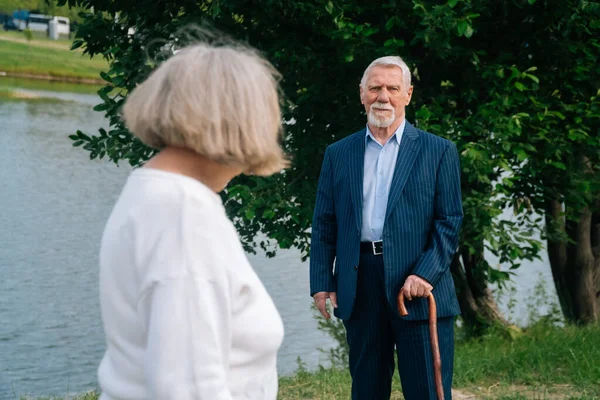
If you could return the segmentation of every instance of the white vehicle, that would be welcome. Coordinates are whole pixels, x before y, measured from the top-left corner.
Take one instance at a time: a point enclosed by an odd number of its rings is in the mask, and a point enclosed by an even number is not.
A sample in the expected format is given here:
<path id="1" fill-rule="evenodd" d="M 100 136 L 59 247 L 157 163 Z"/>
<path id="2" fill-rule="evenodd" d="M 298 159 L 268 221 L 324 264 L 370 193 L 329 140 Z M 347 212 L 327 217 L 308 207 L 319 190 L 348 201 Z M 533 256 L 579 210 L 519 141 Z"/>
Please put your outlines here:
<path id="1" fill-rule="evenodd" d="M 57 16 L 53 18 L 58 22 L 58 33 L 62 35 L 67 35 L 67 37 L 70 33 L 70 22 L 69 18 L 65 17 Z"/>
<path id="2" fill-rule="evenodd" d="M 70 22 L 69 18 L 65 17 L 57 16 L 53 17 L 48 15 L 36 14 L 29 14 L 28 20 L 16 20 L 19 30 L 23 30 L 28 28 L 32 31 L 41 32 L 48 32 L 48 26 L 49 22 L 53 20 L 58 23 L 58 33 L 64 35 L 70 35 Z"/>

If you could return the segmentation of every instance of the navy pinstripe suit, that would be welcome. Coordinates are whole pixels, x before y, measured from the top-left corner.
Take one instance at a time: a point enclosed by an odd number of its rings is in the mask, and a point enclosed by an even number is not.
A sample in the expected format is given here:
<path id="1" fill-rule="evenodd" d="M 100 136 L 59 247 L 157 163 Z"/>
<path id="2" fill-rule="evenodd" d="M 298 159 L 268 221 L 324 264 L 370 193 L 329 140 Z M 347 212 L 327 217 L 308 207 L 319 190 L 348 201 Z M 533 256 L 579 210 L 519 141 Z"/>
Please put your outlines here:
<path id="1" fill-rule="evenodd" d="M 389 375 L 391 354 L 391 374 L 393 374 L 393 343 L 397 345 L 399 367 L 405 398 L 428 399 L 433 380 L 425 321 L 428 315 L 426 299 L 415 299 L 406 303 L 410 316 L 401 319 L 396 309 L 396 297 L 406 278 L 414 273 L 432 284 L 438 307 L 440 345 L 447 399 L 450 395 L 453 348 L 453 319 L 460 311 L 449 266 L 456 250 L 463 217 L 460 186 L 460 166 L 456 146 L 447 140 L 417 129 L 407 122 L 400 145 L 388 200 L 383 230 L 383 256 L 360 255 L 363 197 L 363 167 L 365 151 L 365 129 L 327 146 L 319 180 L 312 229 L 310 268 L 310 296 L 318 292 L 337 292 L 338 307 L 333 314 L 344 321 L 350 346 L 350 369 L 353 376 L 353 398 L 376 399 L 389 397 L 389 391 L 380 389 L 388 383 L 379 375 Z M 410 362 L 406 359 L 415 357 L 420 360 Z M 387 328 L 388 336 L 380 337 Z"/>

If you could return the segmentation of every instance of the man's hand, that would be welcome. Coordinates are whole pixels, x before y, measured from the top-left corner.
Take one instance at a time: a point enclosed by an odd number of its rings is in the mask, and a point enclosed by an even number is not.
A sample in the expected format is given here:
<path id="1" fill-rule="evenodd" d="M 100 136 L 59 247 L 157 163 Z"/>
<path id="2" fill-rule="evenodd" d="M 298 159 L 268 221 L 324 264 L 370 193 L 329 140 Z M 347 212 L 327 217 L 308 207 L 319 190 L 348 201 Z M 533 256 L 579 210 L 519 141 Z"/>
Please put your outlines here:
<path id="1" fill-rule="evenodd" d="M 433 289 L 432 285 L 424 279 L 416 275 L 410 275 L 406 280 L 402 289 L 404 289 L 404 297 L 410 301 L 415 297 L 428 297 Z"/>
<path id="2" fill-rule="evenodd" d="M 313 296 L 316 305 L 318 309 L 325 318 L 325 319 L 329 319 L 331 316 L 327 310 L 326 303 L 326 299 L 329 298 L 334 308 L 337 308 L 337 296 L 336 292 L 318 292 Z"/>

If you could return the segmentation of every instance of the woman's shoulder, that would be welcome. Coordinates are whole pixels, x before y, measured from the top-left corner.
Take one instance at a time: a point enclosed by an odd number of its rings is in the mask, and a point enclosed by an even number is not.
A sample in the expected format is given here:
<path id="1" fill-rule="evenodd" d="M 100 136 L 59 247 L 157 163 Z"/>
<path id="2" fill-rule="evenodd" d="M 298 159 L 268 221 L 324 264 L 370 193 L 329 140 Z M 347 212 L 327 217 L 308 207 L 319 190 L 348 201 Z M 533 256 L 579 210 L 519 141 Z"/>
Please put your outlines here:
<path id="1" fill-rule="evenodd" d="M 221 268 L 227 265 L 226 261 L 238 255 L 239 242 L 236 230 L 227 216 L 219 196 L 197 181 L 181 175 L 161 171 L 142 168 L 132 173 L 114 210 L 108 227 L 109 235 L 115 237 L 116 230 L 127 233 L 128 238 L 127 242 L 135 246 L 140 272 L 150 274 L 153 279 L 168 279 L 192 275 L 201 276 L 206 273 L 213 275 L 211 264 L 217 264 Z M 118 247 L 125 244 L 113 243 Z"/>
<path id="2" fill-rule="evenodd" d="M 171 202 L 178 204 L 187 201 L 205 205 L 207 207 L 223 208 L 221 197 L 205 185 L 199 181 L 190 177 L 176 173 L 167 171 L 149 168 L 140 168 L 132 172 L 128 180 L 127 185 L 133 187 L 135 191 L 150 195 L 157 200 L 161 200 L 167 203 Z"/>

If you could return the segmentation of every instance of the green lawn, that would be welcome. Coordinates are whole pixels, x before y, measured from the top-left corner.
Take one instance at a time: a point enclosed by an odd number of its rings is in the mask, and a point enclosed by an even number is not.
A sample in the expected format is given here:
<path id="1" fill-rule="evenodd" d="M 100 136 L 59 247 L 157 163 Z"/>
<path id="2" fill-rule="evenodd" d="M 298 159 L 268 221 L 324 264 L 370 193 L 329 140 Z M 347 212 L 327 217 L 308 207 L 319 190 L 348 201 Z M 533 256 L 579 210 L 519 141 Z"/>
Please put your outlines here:
<path id="1" fill-rule="evenodd" d="M 60 36 L 58 40 L 50 40 L 44 32 L 40 32 L 34 31 L 32 34 L 33 39 L 31 43 L 40 46 L 49 46 L 56 45 L 67 49 L 70 47 L 72 40 L 63 35 Z M 18 40 L 25 40 L 25 35 L 23 32 L 11 31 L 6 31 L 0 30 L 0 37 L 10 38 Z"/>
<path id="2" fill-rule="evenodd" d="M 12 92 L 16 90 L 23 89 L 39 91 L 65 92 L 87 94 L 96 94 L 99 89 L 102 88 L 102 85 L 93 85 L 87 84 L 85 85 L 74 83 L 51 81 L 26 79 L 10 77 L 0 77 L 0 92 Z"/>
<path id="3" fill-rule="evenodd" d="M 70 40 L 51 41 L 44 38 L 33 40 L 29 43 L 22 41 L 24 35 L 11 32 L 1 32 L 0 37 L 0 72 L 23 74 L 31 74 L 45 76 L 94 79 L 99 79 L 100 71 L 108 69 L 107 61 L 99 58 L 93 59 L 83 55 L 80 51 L 69 51 Z"/>
<path id="4" fill-rule="evenodd" d="M 552 399 L 587 400 L 600 399 L 600 326 L 557 328 L 541 324 L 531 328 L 522 336 L 516 339 L 511 339 L 498 335 L 493 335 L 477 340 L 470 340 L 457 344 L 455 359 L 454 382 L 453 387 L 463 394 L 475 396 L 470 399 L 501 399 L 506 400 L 529 399 Z M 326 369 L 313 373 L 300 370 L 295 377 L 283 377 L 280 382 L 280 398 L 284 400 L 301 399 L 350 399 L 351 378 L 345 370 L 338 371 Z M 394 378 L 394 392 L 391 399 L 402 399 L 397 371 Z"/>
<path id="5" fill-rule="evenodd" d="M 543 399 L 586 400 L 600 399 L 600 326 L 557 328 L 542 324 L 532 327 L 521 337 L 511 339 L 503 335 L 490 335 L 478 340 L 470 340 L 456 344 L 454 387 L 457 391 L 455 399 L 484 399 L 507 400 Z M 280 377 L 279 400 L 322 399 L 350 399 L 351 379 L 346 369 L 321 369 L 310 373 L 300 365 L 296 374 L 291 377 Z M 392 399 L 402 399 L 397 372 L 394 378 Z M 88 393 L 73 400 L 97 400 L 96 393 Z M 60 400 L 55 396 L 44 399 Z"/>

